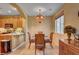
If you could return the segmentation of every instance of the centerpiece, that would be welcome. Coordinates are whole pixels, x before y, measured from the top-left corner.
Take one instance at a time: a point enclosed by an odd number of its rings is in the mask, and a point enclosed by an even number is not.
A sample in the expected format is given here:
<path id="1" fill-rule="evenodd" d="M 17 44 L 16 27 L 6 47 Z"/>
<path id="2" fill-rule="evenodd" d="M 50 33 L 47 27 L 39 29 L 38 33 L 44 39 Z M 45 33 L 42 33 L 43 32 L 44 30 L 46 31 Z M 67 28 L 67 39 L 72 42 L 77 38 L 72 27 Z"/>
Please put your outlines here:
<path id="1" fill-rule="evenodd" d="M 66 26 L 65 25 L 64 32 L 65 33 L 67 33 L 68 39 L 67 38 L 69 45 L 71 42 L 71 34 L 72 34 L 76 33 L 76 29 L 70 25 Z"/>

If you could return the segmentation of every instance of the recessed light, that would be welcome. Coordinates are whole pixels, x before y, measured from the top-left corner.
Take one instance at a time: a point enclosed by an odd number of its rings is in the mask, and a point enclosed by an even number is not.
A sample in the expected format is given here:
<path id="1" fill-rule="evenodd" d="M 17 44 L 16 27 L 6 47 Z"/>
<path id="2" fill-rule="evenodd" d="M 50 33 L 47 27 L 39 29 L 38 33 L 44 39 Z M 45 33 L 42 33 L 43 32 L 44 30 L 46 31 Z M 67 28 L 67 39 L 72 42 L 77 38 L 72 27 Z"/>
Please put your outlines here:
<path id="1" fill-rule="evenodd" d="M 46 10 L 46 8 L 42 7 L 37 7 L 33 9 L 33 11 L 38 12 L 39 12 L 39 9 L 41 9 L 41 12 L 45 12 Z"/>
<path id="2" fill-rule="evenodd" d="M 2 11 L 0 11 L 0 14 L 2 14 Z"/>
<path id="3" fill-rule="evenodd" d="M 11 13 L 11 10 L 8 10 L 8 13 Z"/>
<path id="4" fill-rule="evenodd" d="M 13 8 L 11 9 L 16 11 L 17 9 L 14 7 L 10 7 Z"/>
<path id="5" fill-rule="evenodd" d="M 17 8 L 10 5 L 10 6 L 12 9 L 13 10 L 17 10 Z"/>
<path id="6" fill-rule="evenodd" d="M 51 7 L 49 10 L 50 11 L 52 11 Z"/>
<path id="7" fill-rule="evenodd" d="M 14 7 L 11 9 L 16 10 L 18 10 Z"/>

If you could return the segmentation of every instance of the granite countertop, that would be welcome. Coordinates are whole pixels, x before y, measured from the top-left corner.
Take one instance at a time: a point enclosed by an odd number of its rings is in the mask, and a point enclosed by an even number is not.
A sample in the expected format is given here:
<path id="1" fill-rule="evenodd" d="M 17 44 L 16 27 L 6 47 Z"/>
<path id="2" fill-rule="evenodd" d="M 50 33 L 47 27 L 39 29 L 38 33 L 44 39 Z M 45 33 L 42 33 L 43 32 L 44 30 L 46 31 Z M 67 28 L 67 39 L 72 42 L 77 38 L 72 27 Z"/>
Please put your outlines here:
<path id="1" fill-rule="evenodd" d="M 74 40 L 72 40 L 70 44 L 68 44 L 68 40 L 67 39 L 61 40 L 61 39 L 59 40 L 66 44 L 70 46 L 74 46 L 72 47 L 79 49 L 79 47 L 75 45 L 74 44 Z"/>
<path id="2" fill-rule="evenodd" d="M 25 33 L 21 32 L 15 32 L 11 33 L 1 34 L 2 35 L 23 35 Z"/>

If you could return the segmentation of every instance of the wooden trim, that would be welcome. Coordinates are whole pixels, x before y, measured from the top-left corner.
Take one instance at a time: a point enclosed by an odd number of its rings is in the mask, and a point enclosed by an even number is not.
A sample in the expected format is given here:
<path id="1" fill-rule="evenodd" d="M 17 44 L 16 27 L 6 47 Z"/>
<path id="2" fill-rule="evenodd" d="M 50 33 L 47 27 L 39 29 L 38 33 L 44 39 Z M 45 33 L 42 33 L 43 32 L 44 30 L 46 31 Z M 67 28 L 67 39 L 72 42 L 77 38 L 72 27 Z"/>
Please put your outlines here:
<path id="1" fill-rule="evenodd" d="M 59 40 L 59 55 L 79 55 L 79 47 L 75 46 L 74 47 L 74 43 L 70 44 L 69 44 L 65 41 Z"/>
<path id="2" fill-rule="evenodd" d="M 16 8 L 22 17 L 23 16 L 26 20 L 26 16 L 22 9 L 19 7 L 21 6 L 19 6 L 15 3 L 10 3 L 10 5 Z"/>
<path id="3" fill-rule="evenodd" d="M 57 14 L 56 19 L 62 16 L 63 14 L 64 16 L 64 10 L 63 10 L 61 11 L 60 11 L 58 15 Z"/>

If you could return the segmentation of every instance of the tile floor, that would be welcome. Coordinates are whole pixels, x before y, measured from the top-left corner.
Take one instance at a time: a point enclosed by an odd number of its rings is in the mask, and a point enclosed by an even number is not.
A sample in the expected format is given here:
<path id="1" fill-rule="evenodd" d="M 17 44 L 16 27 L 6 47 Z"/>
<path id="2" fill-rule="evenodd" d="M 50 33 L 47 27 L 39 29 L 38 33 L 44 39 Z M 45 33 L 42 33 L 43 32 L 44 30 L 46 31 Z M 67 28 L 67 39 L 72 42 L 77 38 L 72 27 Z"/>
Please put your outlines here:
<path id="1" fill-rule="evenodd" d="M 35 55 L 35 46 L 36 45 L 32 44 L 30 50 L 28 47 L 28 43 L 29 45 L 28 40 L 27 43 L 26 41 L 24 45 L 13 52 L 12 52 L 7 55 Z M 58 55 L 59 53 L 59 45 L 58 47 L 59 43 L 59 39 L 57 38 L 61 37 L 57 34 L 54 34 L 53 43 L 52 42 L 53 46 L 53 47 L 52 49 L 48 43 L 46 45 L 45 51 L 45 55 Z M 37 51 L 37 55 L 42 55 L 43 54 L 42 51 Z"/>
<path id="2" fill-rule="evenodd" d="M 25 44 L 24 45 L 13 52 L 12 52 L 7 55 L 35 55 L 35 50 L 34 46 L 36 45 L 32 44 L 30 49 L 28 48 L 28 44 L 29 43 Z M 45 55 L 58 55 L 59 53 L 59 49 L 58 51 L 59 47 L 58 46 L 54 46 L 54 45 L 53 43 L 53 47 L 52 49 L 48 43 L 46 45 L 45 51 Z M 43 55 L 42 51 L 37 51 L 37 55 Z"/>

